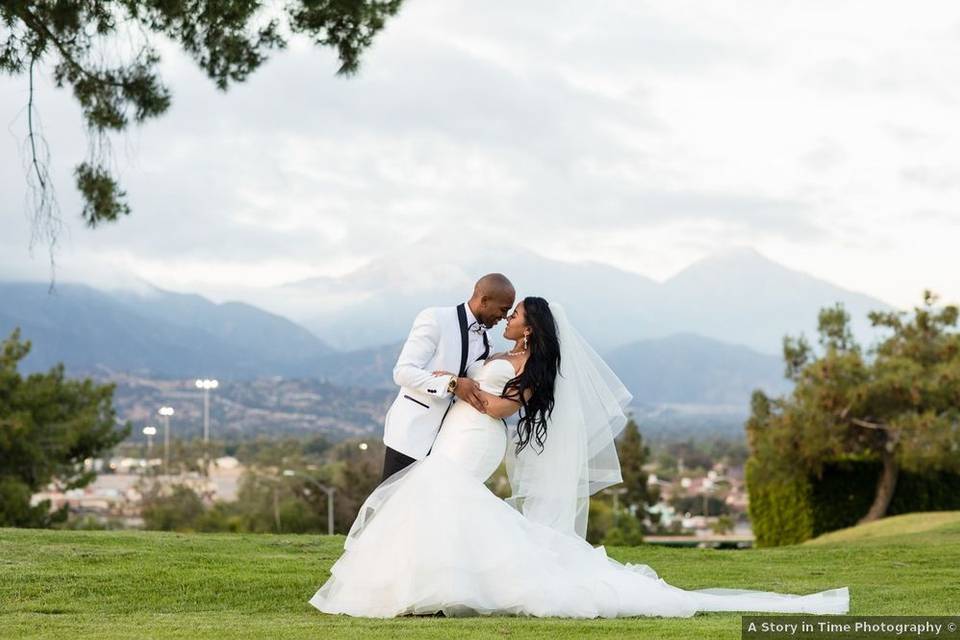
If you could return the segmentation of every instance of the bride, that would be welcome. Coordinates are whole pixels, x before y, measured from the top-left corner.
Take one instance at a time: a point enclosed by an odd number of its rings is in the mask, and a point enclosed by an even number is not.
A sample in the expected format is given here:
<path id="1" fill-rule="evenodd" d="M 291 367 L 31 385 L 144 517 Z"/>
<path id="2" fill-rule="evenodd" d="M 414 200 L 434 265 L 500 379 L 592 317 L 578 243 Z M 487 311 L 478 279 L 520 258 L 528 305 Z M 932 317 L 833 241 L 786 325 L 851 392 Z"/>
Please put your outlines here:
<path id="1" fill-rule="evenodd" d="M 512 350 L 471 365 L 467 374 L 479 383 L 487 409 L 483 414 L 466 402 L 453 403 L 429 455 L 387 478 L 363 503 L 329 578 L 308 602 L 322 612 L 370 617 L 392 617 L 410 614 L 554 616 L 580 618 L 638 616 L 690 617 L 701 611 L 801 612 L 845 614 L 850 609 L 847 587 L 803 595 L 736 589 L 682 590 L 663 581 L 649 565 L 621 564 L 584 540 L 590 494 L 622 481 L 614 440 L 626 423 L 624 411 L 632 396 L 568 321 L 562 308 L 539 297 L 527 297 L 511 312 L 503 335 L 516 343 Z M 483 484 L 505 458 L 513 495 L 505 502 Z M 504 418 L 519 412 L 519 421 L 510 439 Z"/>

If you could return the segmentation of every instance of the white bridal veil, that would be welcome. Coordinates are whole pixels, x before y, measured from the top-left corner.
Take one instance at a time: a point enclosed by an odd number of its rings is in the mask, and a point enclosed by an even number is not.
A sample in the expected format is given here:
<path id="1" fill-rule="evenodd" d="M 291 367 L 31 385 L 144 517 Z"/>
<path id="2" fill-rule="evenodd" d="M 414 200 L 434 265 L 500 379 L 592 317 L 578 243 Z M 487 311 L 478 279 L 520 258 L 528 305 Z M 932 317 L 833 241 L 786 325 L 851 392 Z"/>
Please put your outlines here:
<path id="1" fill-rule="evenodd" d="M 600 490 L 623 481 L 614 440 L 628 421 L 624 412 L 632 397 L 620 380 L 571 324 L 562 306 L 551 302 L 549 306 L 557 325 L 561 362 L 555 386 L 555 405 L 547 426 L 543 449 L 538 453 L 534 439 L 517 455 L 513 440 L 508 441 L 506 467 L 513 495 L 507 500 L 528 518 L 563 532 L 585 537 L 590 496 Z"/>

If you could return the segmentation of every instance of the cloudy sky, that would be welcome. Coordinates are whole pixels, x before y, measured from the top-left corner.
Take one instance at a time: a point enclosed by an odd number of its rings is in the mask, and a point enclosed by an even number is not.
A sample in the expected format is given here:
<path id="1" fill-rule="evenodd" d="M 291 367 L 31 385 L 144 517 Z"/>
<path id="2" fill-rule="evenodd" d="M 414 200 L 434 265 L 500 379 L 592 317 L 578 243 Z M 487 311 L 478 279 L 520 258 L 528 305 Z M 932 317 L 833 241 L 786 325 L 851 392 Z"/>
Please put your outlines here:
<path id="1" fill-rule="evenodd" d="M 83 227 L 70 173 L 87 148 L 77 108 L 69 94 L 42 81 L 36 101 L 48 140 L 66 229 L 56 253 L 58 279 L 107 284 L 136 275 L 168 289 L 200 292 L 220 301 L 241 285 L 269 286 L 316 275 L 339 275 L 427 234 L 484 234 L 562 261 L 596 260 L 663 280 L 698 258 L 732 247 L 750 246 L 781 263 L 907 308 L 918 301 L 925 286 L 956 302 L 960 297 L 960 5 L 954 2 L 637 2 L 468 2 L 409 0 L 366 55 L 358 78 L 336 78 L 333 55 L 301 41 L 276 55 L 245 84 L 220 94 L 187 58 L 168 48 L 163 73 L 175 96 L 168 114 L 114 142 L 115 156 L 134 214 L 116 225 L 92 231 Z M 31 243 L 21 145 L 25 134 L 26 79 L 0 77 L 0 145 L 0 278 L 49 278 L 46 247 Z"/>

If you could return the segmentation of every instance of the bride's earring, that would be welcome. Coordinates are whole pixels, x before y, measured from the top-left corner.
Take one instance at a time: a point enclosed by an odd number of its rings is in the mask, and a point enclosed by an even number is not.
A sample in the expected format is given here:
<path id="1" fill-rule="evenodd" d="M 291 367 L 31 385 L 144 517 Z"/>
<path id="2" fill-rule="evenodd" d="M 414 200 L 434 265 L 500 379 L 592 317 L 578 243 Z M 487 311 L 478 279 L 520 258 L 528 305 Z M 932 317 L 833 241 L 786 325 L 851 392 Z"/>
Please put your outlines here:
<path id="1" fill-rule="evenodd" d="M 528 339 L 526 335 L 524 335 L 523 342 L 523 348 L 526 350 L 528 347 Z"/>

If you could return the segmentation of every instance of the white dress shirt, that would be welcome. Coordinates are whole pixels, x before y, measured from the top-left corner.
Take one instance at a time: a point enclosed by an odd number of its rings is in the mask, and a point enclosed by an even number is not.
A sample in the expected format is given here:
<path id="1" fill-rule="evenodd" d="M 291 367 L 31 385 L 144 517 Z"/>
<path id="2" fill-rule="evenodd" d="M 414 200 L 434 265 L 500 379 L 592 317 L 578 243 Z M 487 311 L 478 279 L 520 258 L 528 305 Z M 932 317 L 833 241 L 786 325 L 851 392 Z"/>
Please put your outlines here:
<path id="1" fill-rule="evenodd" d="M 484 353 L 485 347 L 482 334 L 486 331 L 486 327 L 479 323 L 470 308 L 469 302 L 465 306 L 466 316 L 466 320 L 468 328 L 468 352 L 466 366 L 468 366 L 479 358 Z M 469 329 L 474 322 L 482 328 L 481 332 Z"/>

